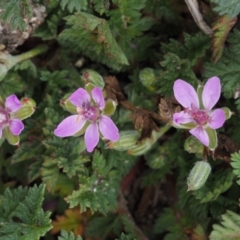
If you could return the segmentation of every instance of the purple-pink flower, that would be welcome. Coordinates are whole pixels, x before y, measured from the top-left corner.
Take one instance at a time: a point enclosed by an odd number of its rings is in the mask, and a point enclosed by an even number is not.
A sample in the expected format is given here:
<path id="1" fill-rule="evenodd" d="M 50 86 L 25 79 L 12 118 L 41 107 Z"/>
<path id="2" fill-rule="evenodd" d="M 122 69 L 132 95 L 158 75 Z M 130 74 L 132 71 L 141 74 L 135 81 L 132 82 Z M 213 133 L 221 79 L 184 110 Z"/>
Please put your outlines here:
<path id="1" fill-rule="evenodd" d="M 5 105 L 6 106 L 0 106 L 0 138 L 2 137 L 3 131 L 5 128 L 9 137 L 10 137 L 9 134 L 12 134 L 18 137 L 24 128 L 24 126 L 23 122 L 15 117 L 14 114 L 15 113 L 22 107 L 22 104 L 16 95 L 10 95 L 10 96 L 6 98 Z M 10 129 L 10 133 L 9 131 Z"/>
<path id="2" fill-rule="evenodd" d="M 212 109 L 219 99 L 221 92 L 221 86 L 219 78 L 215 76 L 209 79 L 206 83 L 202 91 L 198 91 L 198 94 L 195 90 L 190 84 L 180 79 L 175 81 L 173 89 L 174 89 L 174 95 L 177 100 L 185 109 L 182 111 L 173 115 L 173 125 L 176 127 L 191 129 L 190 132 L 193 135 L 201 142 L 206 146 L 209 147 L 210 143 L 210 136 L 216 134 L 215 129 L 222 127 L 226 119 L 225 113 L 223 109 L 218 109 L 212 110 Z"/>
<path id="3" fill-rule="evenodd" d="M 62 137 L 74 136 L 78 133 L 85 130 L 85 134 L 84 139 L 85 139 L 86 147 L 88 152 L 92 152 L 94 148 L 95 148 L 99 141 L 100 134 L 106 139 L 116 142 L 119 138 L 119 133 L 118 129 L 112 120 L 106 115 L 104 115 L 103 111 L 105 107 L 105 102 L 102 91 L 99 87 L 95 87 L 91 92 L 91 96 L 85 89 L 81 88 L 77 90 L 69 97 L 69 101 L 76 107 L 76 114 L 75 114 L 64 119 L 57 127 L 54 132 L 55 136 Z"/>

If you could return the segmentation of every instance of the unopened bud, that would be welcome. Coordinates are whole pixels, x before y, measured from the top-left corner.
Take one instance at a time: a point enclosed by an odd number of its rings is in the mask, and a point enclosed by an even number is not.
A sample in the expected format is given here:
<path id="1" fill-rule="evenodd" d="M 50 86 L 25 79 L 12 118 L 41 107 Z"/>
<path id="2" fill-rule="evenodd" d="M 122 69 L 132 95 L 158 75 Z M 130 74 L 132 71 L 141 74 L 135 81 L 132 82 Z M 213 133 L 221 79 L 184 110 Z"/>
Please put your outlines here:
<path id="1" fill-rule="evenodd" d="M 209 176 L 211 171 L 211 167 L 209 163 L 205 161 L 200 161 L 196 162 L 189 175 L 188 180 L 187 178 L 188 191 L 191 191 L 200 189 L 206 182 Z"/>
<path id="2" fill-rule="evenodd" d="M 107 144 L 107 148 L 114 149 L 120 151 L 124 151 L 129 150 L 129 149 L 134 147 L 135 146 L 137 141 L 140 136 L 140 135 L 137 131 L 133 130 L 127 130 L 123 131 L 120 131 L 120 136 L 118 141 L 116 142 L 108 142 Z"/>
<path id="3" fill-rule="evenodd" d="M 226 117 L 225 121 L 226 120 L 230 118 L 233 114 L 233 113 L 229 108 L 225 107 L 222 107 L 224 108 L 220 108 L 224 111 L 225 115 L 225 119 Z"/>
<path id="4" fill-rule="evenodd" d="M 22 104 L 21 108 L 17 111 L 13 113 L 11 113 L 11 116 L 14 118 L 22 120 L 27 118 L 29 117 L 35 112 L 36 108 L 36 103 L 33 99 L 25 97 L 20 100 L 20 101 Z"/>
<path id="5" fill-rule="evenodd" d="M 110 116 L 114 114 L 115 110 L 116 110 L 117 104 L 116 102 L 110 99 L 105 102 L 105 107 L 103 111 L 103 114 L 106 115 Z"/>
<path id="6" fill-rule="evenodd" d="M 100 87 L 102 89 L 104 88 L 105 84 L 105 83 L 101 75 L 95 71 L 90 69 L 86 69 L 86 71 L 85 69 L 82 75 L 83 80 L 84 79 L 86 83 L 91 83 L 95 86 Z"/>
<path id="7" fill-rule="evenodd" d="M 20 140 L 19 136 L 17 135 L 13 135 L 9 128 L 10 127 L 5 127 L 3 130 L 3 136 L 7 139 L 8 143 L 15 146 L 19 144 Z"/>
<path id="8" fill-rule="evenodd" d="M 153 143 L 152 139 L 147 139 L 143 141 L 134 147 L 129 150 L 128 151 L 129 154 L 135 156 L 143 155 L 144 154 L 152 147 Z"/>
<path id="9" fill-rule="evenodd" d="M 76 114 L 77 113 L 76 106 L 71 103 L 69 99 L 69 98 L 71 94 L 67 93 L 69 94 L 66 94 L 60 102 L 60 106 L 65 110 L 73 114 Z"/>
<path id="10" fill-rule="evenodd" d="M 152 133 L 151 137 L 144 140 L 140 143 L 131 149 L 127 152 L 131 155 L 138 156 L 144 154 L 150 149 L 151 149 L 155 142 L 164 134 L 171 128 L 171 126 L 166 124 L 167 125 L 162 126 L 158 131 L 153 130 Z"/>
<path id="11" fill-rule="evenodd" d="M 153 91 L 155 90 L 154 86 L 156 83 L 157 82 L 155 72 L 154 74 L 154 69 L 150 68 L 143 68 L 145 69 L 141 70 L 139 75 L 140 81 L 148 90 Z"/>
<path id="12" fill-rule="evenodd" d="M 193 136 L 189 136 L 185 141 L 184 145 L 184 149 L 188 152 L 190 153 L 194 153 L 198 155 L 201 155 L 203 151 L 203 146 L 201 142 L 196 138 Z"/>

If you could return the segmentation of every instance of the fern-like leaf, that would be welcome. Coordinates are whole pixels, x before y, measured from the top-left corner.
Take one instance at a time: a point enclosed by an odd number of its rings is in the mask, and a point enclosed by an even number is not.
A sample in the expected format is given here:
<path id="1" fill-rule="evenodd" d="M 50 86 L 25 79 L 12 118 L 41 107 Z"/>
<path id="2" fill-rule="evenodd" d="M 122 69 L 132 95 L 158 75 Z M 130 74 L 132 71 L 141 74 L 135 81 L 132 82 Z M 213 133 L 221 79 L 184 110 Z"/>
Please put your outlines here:
<path id="1" fill-rule="evenodd" d="M 210 235 L 210 240 L 227 240 L 225 239 L 232 240 L 239 240 L 240 238 L 240 230 L 239 232 L 240 226 L 240 216 L 237 214 L 233 212 L 228 210 L 222 217 L 221 225 L 219 224 L 214 224 L 213 226 L 213 230 Z"/>
<path id="2" fill-rule="evenodd" d="M 233 18 L 237 16 L 240 12 L 240 2 L 237 0 L 225 1 L 227 0 L 211 0 L 211 2 L 215 3 L 217 5 L 214 9 L 219 15 L 223 15 L 227 14 L 229 18 Z"/>
<path id="3" fill-rule="evenodd" d="M 59 40 L 62 45 L 72 49 L 75 51 L 82 52 L 87 56 L 95 60 L 103 63 L 114 69 L 119 70 L 123 65 L 127 65 L 128 61 L 125 55 L 117 43 L 110 30 L 108 24 L 104 19 L 98 18 L 90 14 L 81 12 L 65 18 L 67 20 L 67 24 L 70 25 L 70 28 L 64 30 L 59 36 Z"/>
<path id="4" fill-rule="evenodd" d="M 61 230 L 61 236 L 58 237 L 58 240 L 82 240 L 82 237 L 81 236 L 77 236 L 76 239 L 73 232 L 68 233 L 67 231 L 63 230 Z"/>
<path id="5" fill-rule="evenodd" d="M 214 34 L 212 42 L 212 56 L 214 60 L 214 62 L 217 62 L 219 60 L 222 55 L 223 50 L 225 42 L 229 32 L 232 28 L 235 23 L 236 23 L 237 19 L 236 17 L 231 19 L 226 15 L 222 17 L 217 21 L 217 22 L 213 24 L 212 30 L 214 31 Z"/>
<path id="6" fill-rule="evenodd" d="M 24 30 L 26 26 L 26 22 L 25 24 L 24 19 L 26 17 L 30 17 L 32 16 L 31 9 L 31 1 L 29 0 L 9 0 L 7 1 L 0 1 L 0 8 L 2 11 L 0 15 L 0 20 L 1 20 L 5 23 L 6 23 L 10 24 L 13 29 L 17 29 Z"/>
<path id="7" fill-rule="evenodd" d="M 229 47 L 224 49 L 223 54 L 220 60 L 216 63 L 214 63 L 210 62 L 205 64 L 204 69 L 204 74 L 203 74 L 205 78 L 209 78 L 213 76 L 217 76 L 220 78 L 222 85 L 222 90 L 226 98 L 232 98 L 234 94 L 234 93 L 239 86 L 240 73 L 239 69 L 240 61 L 240 42 L 239 40 L 240 36 L 240 32 L 236 30 L 233 33 L 229 34 L 227 41 L 229 43 Z M 238 108 L 240 108 L 240 105 L 238 105 Z"/>
<path id="8" fill-rule="evenodd" d="M 187 59 L 189 62 L 191 66 L 195 66 L 200 58 L 204 56 L 205 56 L 206 52 L 210 47 L 210 38 L 207 36 L 201 33 L 194 35 L 193 36 L 185 33 L 184 36 L 184 44 L 180 42 L 173 39 L 172 38 L 168 44 L 161 44 L 161 49 L 164 54 L 166 54 L 170 52 L 176 55 L 181 59 Z"/>
<path id="9" fill-rule="evenodd" d="M 80 11 L 82 9 L 86 9 L 87 4 L 87 0 L 61 0 L 60 4 L 63 10 L 67 5 L 67 9 L 72 13 L 74 10 L 75 9 L 76 11 Z"/>
<path id="10" fill-rule="evenodd" d="M 159 92 L 163 94 L 168 96 L 172 94 L 172 87 L 175 80 L 179 78 L 183 79 L 187 81 L 193 85 L 197 85 L 197 79 L 192 69 L 190 62 L 186 59 L 181 59 L 176 55 L 172 53 L 169 53 L 164 56 L 165 59 L 160 63 L 161 65 L 164 69 L 164 71 L 159 71 L 159 78 L 161 79 Z"/>
<path id="11" fill-rule="evenodd" d="M 231 165 L 233 168 L 234 169 L 233 172 L 239 179 L 240 177 L 240 152 L 236 153 L 233 153 L 231 156 L 231 161 L 232 159 Z M 238 184 L 239 186 L 240 184 L 240 179 L 236 181 Z"/>
<path id="12" fill-rule="evenodd" d="M 45 235 L 47 231 L 52 228 L 50 218 L 50 212 L 44 213 L 41 207 L 42 206 L 44 191 L 45 193 L 45 185 L 40 185 L 38 188 L 36 185 L 29 189 L 20 187 L 12 191 L 8 189 L 0 197 L 0 232 L 1 240 L 7 240 L 11 239 L 26 240 L 24 239 L 38 240 L 40 237 Z"/>
<path id="13" fill-rule="evenodd" d="M 217 199 L 219 195 L 228 190 L 231 186 L 233 182 L 234 175 L 231 170 L 227 170 L 223 172 L 221 171 L 215 172 L 215 173 L 211 175 L 210 179 L 208 179 L 208 181 L 203 187 L 196 191 L 192 191 L 192 193 L 196 198 L 200 200 L 201 204 L 202 203 L 213 201 Z"/>
<path id="14" fill-rule="evenodd" d="M 94 9 L 101 15 L 104 13 L 107 13 L 109 9 L 110 5 L 110 1 L 108 0 L 93 0 L 94 5 Z"/>

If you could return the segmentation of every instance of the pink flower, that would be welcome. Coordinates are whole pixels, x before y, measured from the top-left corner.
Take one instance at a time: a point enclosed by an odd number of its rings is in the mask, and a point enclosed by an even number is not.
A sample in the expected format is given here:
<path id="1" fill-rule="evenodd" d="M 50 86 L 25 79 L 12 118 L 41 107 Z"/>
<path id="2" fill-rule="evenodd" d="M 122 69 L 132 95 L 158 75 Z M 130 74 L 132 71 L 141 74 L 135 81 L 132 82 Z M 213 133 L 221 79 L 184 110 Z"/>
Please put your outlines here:
<path id="1" fill-rule="evenodd" d="M 24 128 L 24 126 L 23 122 L 14 115 L 22 106 L 22 104 L 16 95 L 10 95 L 10 96 L 6 98 L 5 105 L 6 106 L 0 106 L 0 137 L 1 139 L 4 131 L 4 135 L 11 144 L 16 145 L 20 142 L 18 137 Z"/>
<path id="2" fill-rule="evenodd" d="M 112 120 L 107 116 L 102 113 L 105 107 L 105 102 L 102 91 L 99 87 L 95 87 L 91 92 L 91 97 L 85 89 L 81 88 L 77 90 L 69 97 L 69 101 L 76 107 L 76 114 L 68 117 L 63 120 L 57 127 L 54 132 L 55 135 L 59 137 L 66 137 L 70 136 L 79 135 L 85 132 L 85 137 L 84 135 L 87 151 L 92 152 L 94 148 L 95 148 L 99 141 L 99 132 L 104 138 L 116 142 L 119 138 L 119 134 L 118 129 Z"/>
<path id="3" fill-rule="evenodd" d="M 198 89 L 198 94 L 191 85 L 184 81 L 179 79 L 175 81 L 173 89 L 174 89 L 174 95 L 177 100 L 185 109 L 182 111 L 173 115 L 173 124 L 175 127 L 191 129 L 189 132 L 197 138 L 201 142 L 206 146 L 212 149 L 216 148 L 217 144 L 217 140 L 216 133 L 215 129 L 222 127 L 226 119 L 225 113 L 223 109 L 218 109 L 212 110 L 212 109 L 219 99 L 221 92 L 221 86 L 219 78 L 215 76 L 209 79 L 204 86 L 203 91 L 201 85 Z"/>

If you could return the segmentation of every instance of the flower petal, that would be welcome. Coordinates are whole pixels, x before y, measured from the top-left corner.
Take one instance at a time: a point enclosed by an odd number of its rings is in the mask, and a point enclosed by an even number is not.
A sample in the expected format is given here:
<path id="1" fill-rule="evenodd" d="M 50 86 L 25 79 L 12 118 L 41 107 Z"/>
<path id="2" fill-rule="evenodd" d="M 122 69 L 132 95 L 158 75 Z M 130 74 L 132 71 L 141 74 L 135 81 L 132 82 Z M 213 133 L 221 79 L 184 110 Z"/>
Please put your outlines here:
<path id="1" fill-rule="evenodd" d="M 89 126 L 86 130 L 84 138 L 85 139 L 86 147 L 88 152 L 92 152 L 97 145 L 99 141 L 99 134 L 98 127 L 96 122 L 94 122 L 89 125 Z"/>
<path id="2" fill-rule="evenodd" d="M 221 109 L 215 109 L 211 114 L 209 119 L 208 121 L 208 125 L 211 126 L 209 127 L 213 129 L 217 129 L 221 127 L 222 127 L 226 119 L 225 114 L 225 112 Z"/>
<path id="3" fill-rule="evenodd" d="M 54 131 L 54 134 L 59 137 L 65 137 L 72 136 L 82 129 L 82 128 L 85 124 L 86 120 L 82 118 L 82 120 L 80 115 L 73 115 L 64 119 L 57 127 Z"/>
<path id="4" fill-rule="evenodd" d="M 206 146 L 208 147 L 209 145 L 209 137 L 207 133 L 204 128 L 199 126 L 199 127 L 194 128 L 189 131 L 189 132 L 194 136 L 202 143 Z"/>
<path id="5" fill-rule="evenodd" d="M 70 102 L 74 105 L 78 107 L 83 107 L 83 105 L 90 103 L 90 96 L 86 90 L 82 88 L 77 89 L 74 93 L 73 92 L 69 98 Z"/>
<path id="6" fill-rule="evenodd" d="M 183 111 L 181 111 L 181 112 L 173 114 L 173 123 L 177 125 L 189 123 L 193 121 L 192 117 L 187 113 Z"/>
<path id="7" fill-rule="evenodd" d="M 217 76 L 210 78 L 206 83 L 204 87 L 202 95 L 202 99 L 204 107 L 207 111 L 211 110 L 215 104 L 216 104 L 220 97 L 221 91 L 221 87 L 220 80 Z"/>
<path id="8" fill-rule="evenodd" d="M 105 138 L 114 142 L 119 140 L 119 131 L 115 124 L 114 123 L 110 118 L 106 116 L 102 116 L 99 121 L 99 127 L 100 131 L 104 137 Z"/>
<path id="9" fill-rule="evenodd" d="M 92 91 L 92 98 L 93 98 L 95 102 L 98 106 L 100 110 L 103 110 L 105 106 L 105 102 L 102 91 L 99 87 L 95 87 Z"/>
<path id="10" fill-rule="evenodd" d="M 9 128 L 13 135 L 20 135 L 20 134 L 24 128 L 24 125 L 21 120 L 17 119 L 11 119 L 9 122 Z"/>
<path id="11" fill-rule="evenodd" d="M 175 81 L 173 89 L 174 91 L 174 95 L 176 99 L 183 107 L 191 109 L 192 105 L 192 104 L 197 108 L 199 108 L 199 100 L 196 92 L 194 88 L 188 83 L 180 79 L 179 79 Z"/>
<path id="12" fill-rule="evenodd" d="M 6 98 L 5 105 L 7 111 L 11 113 L 14 112 L 18 111 L 21 108 L 22 104 L 19 99 L 18 99 L 16 95 L 10 95 L 10 96 Z"/>

